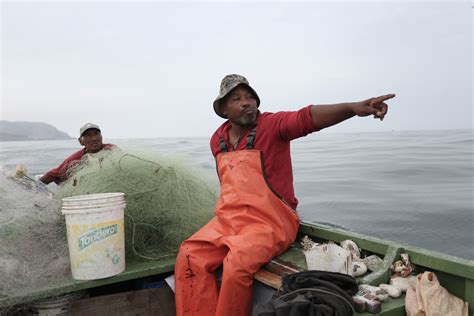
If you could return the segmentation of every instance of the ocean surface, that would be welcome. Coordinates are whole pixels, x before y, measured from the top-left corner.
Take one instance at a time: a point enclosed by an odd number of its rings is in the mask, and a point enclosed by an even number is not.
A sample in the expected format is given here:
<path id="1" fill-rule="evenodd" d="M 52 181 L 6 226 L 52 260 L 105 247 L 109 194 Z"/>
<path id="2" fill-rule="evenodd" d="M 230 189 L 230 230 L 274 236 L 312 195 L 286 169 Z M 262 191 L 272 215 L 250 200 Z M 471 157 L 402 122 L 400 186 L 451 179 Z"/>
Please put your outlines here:
<path id="1" fill-rule="evenodd" d="M 299 201 L 298 211 L 304 220 L 328 223 L 360 233 L 425 248 L 447 254 L 474 260 L 474 153 L 474 130 L 452 130 L 448 131 L 415 131 L 341 134 L 320 132 L 292 142 L 292 153 L 295 191 Z M 62 141 L 8 142 L 0 142 L 0 164 L 3 171 L 14 170 L 16 164 L 26 165 L 30 176 L 43 173 L 59 164 L 70 154 L 80 148 L 76 140 Z M 104 142 L 114 143 L 127 150 L 151 150 L 166 155 L 178 155 L 210 177 L 211 184 L 217 186 L 218 181 L 207 138 L 114 139 L 107 139 L 105 134 Z M 0 195 L 0 211 L 2 207 L 2 199 Z"/>

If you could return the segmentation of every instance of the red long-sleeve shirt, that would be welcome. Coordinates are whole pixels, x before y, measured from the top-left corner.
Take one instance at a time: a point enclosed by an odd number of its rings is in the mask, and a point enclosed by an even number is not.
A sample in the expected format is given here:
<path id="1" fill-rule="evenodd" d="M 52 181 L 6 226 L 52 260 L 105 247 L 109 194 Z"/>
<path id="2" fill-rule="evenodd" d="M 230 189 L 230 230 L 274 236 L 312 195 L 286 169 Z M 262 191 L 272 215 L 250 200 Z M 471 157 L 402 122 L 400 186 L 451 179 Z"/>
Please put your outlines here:
<path id="1" fill-rule="evenodd" d="M 68 171 L 78 163 L 83 157 L 86 153 L 85 148 L 84 148 L 76 152 L 75 152 L 68 157 L 57 167 L 51 170 L 46 173 L 47 176 L 52 178 L 55 183 L 58 184 L 66 180 L 69 175 Z M 102 149 L 109 150 L 117 146 L 111 144 L 103 144 Z"/>
<path id="2" fill-rule="evenodd" d="M 294 194 L 292 165 L 290 151 L 290 141 L 316 131 L 311 114 L 311 105 L 296 111 L 271 113 L 267 112 L 263 113 L 258 113 L 256 121 L 257 128 L 255 137 L 254 148 L 263 151 L 264 167 L 264 171 L 268 182 L 274 191 L 280 196 L 292 207 L 296 209 L 298 201 Z M 212 153 L 214 157 L 220 152 L 219 145 L 219 140 L 221 136 L 226 143 L 229 151 L 234 150 L 229 141 L 229 130 L 231 126 L 229 121 L 225 121 L 216 131 L 211 138 L 210 143 Z M 235 150 L 240 150 L 245 149 L 247 141 L 247 137 L 251 129 L 247 129 L 241 138 Z"/>

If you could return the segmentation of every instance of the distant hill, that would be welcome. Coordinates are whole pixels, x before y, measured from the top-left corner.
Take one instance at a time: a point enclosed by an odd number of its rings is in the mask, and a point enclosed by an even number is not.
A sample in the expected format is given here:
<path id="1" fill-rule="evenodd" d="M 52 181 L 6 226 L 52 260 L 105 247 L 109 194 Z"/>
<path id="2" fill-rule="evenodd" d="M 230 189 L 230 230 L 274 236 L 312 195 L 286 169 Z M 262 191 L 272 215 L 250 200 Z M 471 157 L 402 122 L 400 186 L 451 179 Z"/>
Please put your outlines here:
<path id="1" fill-rule="evenodd" d="M 19 122 L 0 120 L 0 141 L 21 141 L 44 140 L 53 140 L 72 139 L 67 133 L 60 131 L 52 125 L 40 122 Z"/>

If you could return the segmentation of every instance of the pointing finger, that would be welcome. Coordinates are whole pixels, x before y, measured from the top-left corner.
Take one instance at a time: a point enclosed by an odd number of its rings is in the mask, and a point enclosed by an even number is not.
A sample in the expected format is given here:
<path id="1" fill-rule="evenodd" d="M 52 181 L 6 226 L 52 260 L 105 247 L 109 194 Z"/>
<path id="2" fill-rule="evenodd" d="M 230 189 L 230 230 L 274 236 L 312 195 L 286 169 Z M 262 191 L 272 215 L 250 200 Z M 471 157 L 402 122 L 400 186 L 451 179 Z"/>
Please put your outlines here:
<path id="1" fill-rule="evenodd" d="M 385 94 L 387 95 L 383 95 L 378 97 L 373 98 L 373 103 L 378 103 L 383 102 L 390 99 L 394 98 L 397 95 L 393 94 Z"/>

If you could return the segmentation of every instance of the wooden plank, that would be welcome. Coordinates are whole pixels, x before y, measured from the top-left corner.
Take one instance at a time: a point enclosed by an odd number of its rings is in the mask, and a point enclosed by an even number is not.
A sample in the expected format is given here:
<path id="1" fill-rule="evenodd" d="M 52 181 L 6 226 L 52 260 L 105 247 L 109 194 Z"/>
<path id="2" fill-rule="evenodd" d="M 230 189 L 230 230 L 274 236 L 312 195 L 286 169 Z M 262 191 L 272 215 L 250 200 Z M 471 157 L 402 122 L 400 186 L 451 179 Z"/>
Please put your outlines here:
<path id="1" fill-rule="evenodd" d="M 282 278 L 286 275 L 302 271 L 302 269 L 296 266 L 291 263 L 275 258 L 268 263 L 263 266 L 254 276 L 255 279 L 262 283 L 278 290 L 282 284 Z"/>
<path id="2" fill-rule="evenodd" d="M 281 260 L 282 259 L 275 258 L 265 265 L 264 264 L 264 268 L 268 271 L 271 272 L 280 276 L 283 276 L 303 271 L 303 269 L 289 262 Z"/>
<path id="3" fill-rule="evenodd" d="M 175 315 L 175 311 L 174 294 L 168 286 L 163 288 L 155 288 L 114 294 L 101 296 L 74 301 L 71 305 L 70 314 L 74 316 L 84 316 L 108 314 L 109 315 L 125 315 L 148 316 L 146 315 L 168 316 Z"/>
<path id="4" fill-rule="evenodd" d="M 282 278 L 279 276 L 264 269 L 261 269 L 254 274 L 254 279 L 266 285 L 276 289 L 278 290 L 281 286 L 282 282 Z"/>
<path id="5" fill-rule="evenodd" d="M 254 276 L 255 279 L 262 283 L 278 290 L 282 284 L 282 278 L 287 275 L 302 271 L 302 269 L 288 262 L 275 258 L 268 263 L 263 266 Z"/>

